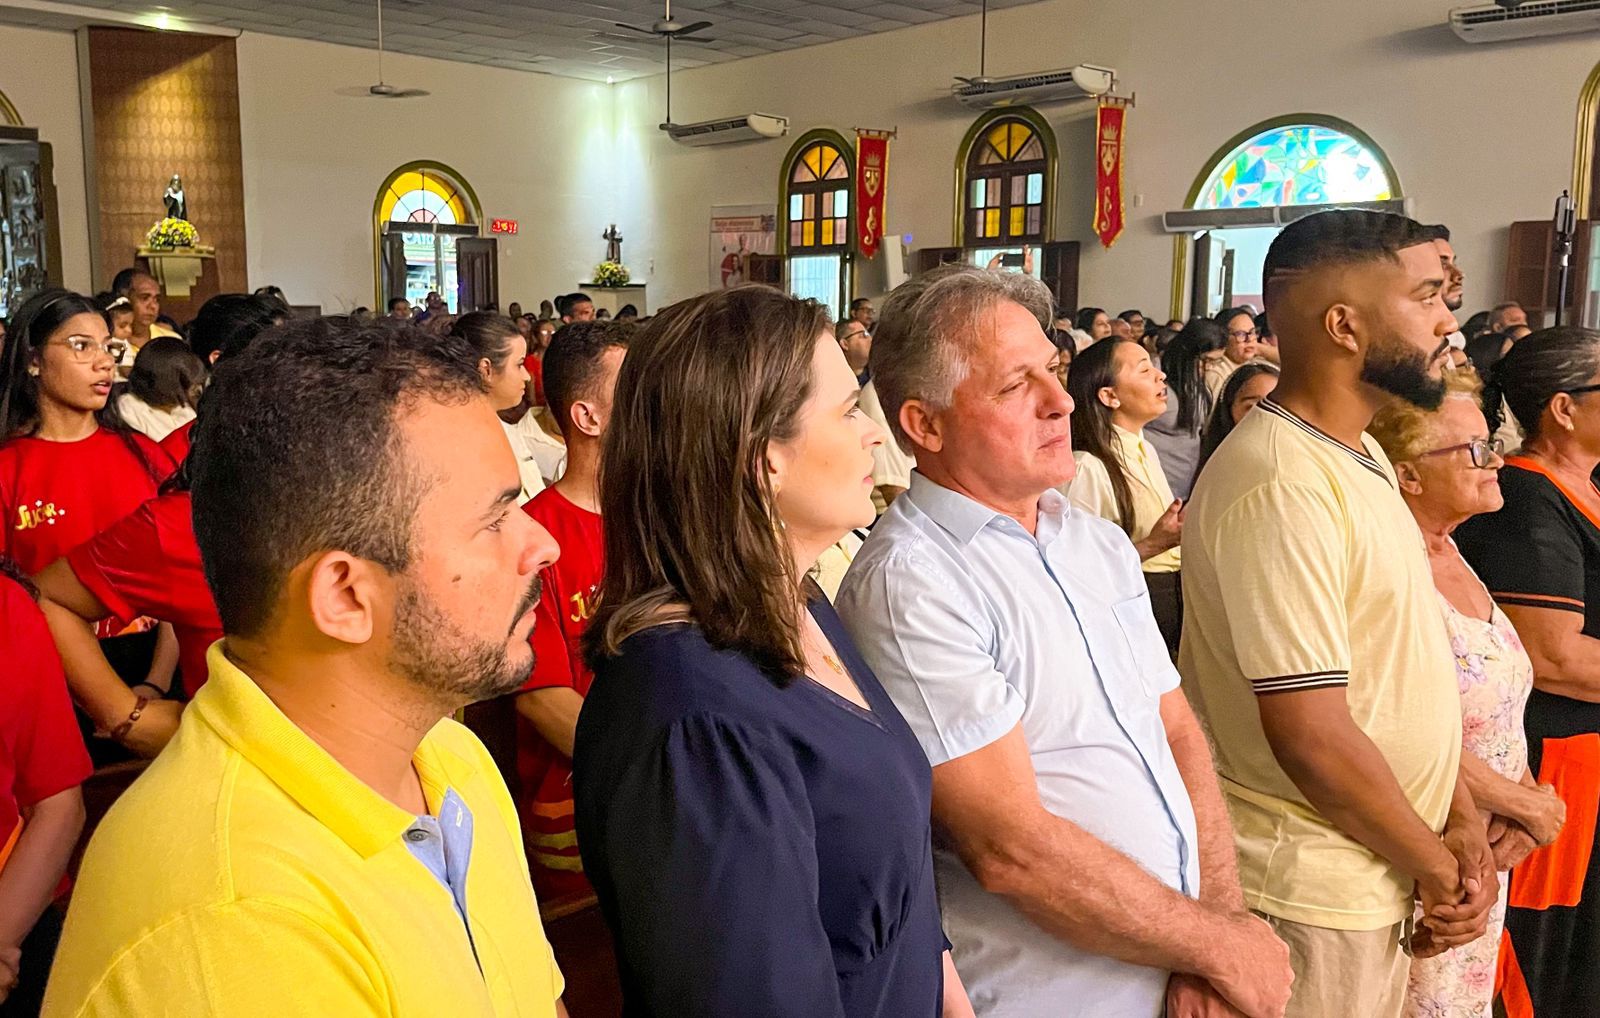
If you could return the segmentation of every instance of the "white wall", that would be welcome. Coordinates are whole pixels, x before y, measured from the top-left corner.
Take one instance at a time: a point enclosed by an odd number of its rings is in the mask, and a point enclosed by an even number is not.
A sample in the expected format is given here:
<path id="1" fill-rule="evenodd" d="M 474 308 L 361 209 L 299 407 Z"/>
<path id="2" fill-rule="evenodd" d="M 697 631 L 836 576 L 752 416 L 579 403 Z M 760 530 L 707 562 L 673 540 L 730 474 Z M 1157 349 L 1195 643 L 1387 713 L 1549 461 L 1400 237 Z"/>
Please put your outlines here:
<path id="1" fill-rule="evenodd" d="M 391 83 L 429 89 L 432 96 L 402 101 L 340 96 L 334 90 L 375 81 L 375 53 L 353 48 L 247 33 L 238 42 L 249 280 L 252 286 L 279 284 L 294 303 L 321 304 L 329 313 L 375 303 L 371 211 L 379 186 L 394 168 L 417 159 L 437 160 L 457 170 L 477 192 L 485 217 L 518 219 L 520 232 L 499 238 L 501 304 L 519 299 L 533 311 L 541 298 L 573 290 L 605 253 L 601 233 L 614 216 L 612 103 L 607 87 L 571 79 L 405 56 L 387 56 L 384 75 Z"/>
<path id="2" fill-rule="evenodd" d="M 1129 117 L 1125 181 L 1129 228 L 1109 252 L 1092 235 L 1093 108 L 1044 107 L 1063 149 L 1056 238 L 1082 241 L 1082 301 L 1165 314 L 1171 289 L 1172 241 L 1159 231 L 1159 213 L 1180 206 L 1205 161 L 1227 138 L 1261 120 L 1298 111 L 1338 116 L 1366 131 L 1385 149 L 1419 218 L 1449 223 L 1468 279 L 1468 308 L 1484 307 L 1500 295 L 1509 222 L 1548 217 L 1556 194 L 1570 184 L 1577 94 L 1600 55 L 1600 35 L 1577 35 L 1511 44 L 1467 46 L 1444 28 L 1447 2 L 1200 0 L 1107 4 L 1084 0 L 1050 0 L 990 15 L 988 73 L 1002 75 L 1090 62 L 1113 65 L 1139 104 Z M 706 286 L 706 217 L 712 204 L 776 202 L 779 166 L 793 137 L 815 127 L 900 128 L 890 159 L 887 232 L 914 235 L 916 247 L 952 244 L 953 171 L 957 146 L 975 116 L 945 95 L 952 75 L 977 71 L 977 18 L 967 18 L 674 74 L 674 118 L 683 121 L 756 110 L 791 117 L 790 139 L 717 149 L 682 149 L 656 138 L 647 145 L 633 181 L 648 194 L 645 223 L 633 227 L 646 241 L 628 257 L 631 264 L 654 262 L 653 302 L 688 295 Z M 652 125 L 661 118 L 661 78 L 617 86 L 620 125 Z"/>
<path id="3" fill-rule="evenodd" d="M 69 288 L 86 289 L 91 281 L 83 147 L 75 40 L 71 33 L 29 29 L 0 25 L 0 89 L 18 110 L 26 126 L 39 128 L 41 141 L 52 144 L 61 236 L 63 281 Z"/>

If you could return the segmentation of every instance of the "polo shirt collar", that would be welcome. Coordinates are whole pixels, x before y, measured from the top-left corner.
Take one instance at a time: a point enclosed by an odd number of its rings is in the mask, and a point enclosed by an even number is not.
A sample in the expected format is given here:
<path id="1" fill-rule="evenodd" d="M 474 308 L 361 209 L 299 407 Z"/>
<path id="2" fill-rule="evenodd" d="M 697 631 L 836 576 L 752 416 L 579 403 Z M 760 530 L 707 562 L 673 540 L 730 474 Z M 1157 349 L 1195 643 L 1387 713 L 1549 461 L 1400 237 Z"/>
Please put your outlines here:
<path id="1" fill-rule="evenodd" d="M 906 495 L 921 512 L 963 544 L 969 544 L 992 520 L 1009 517 L 969 497 L 938 484 L 919 472 L 913 471 L 909 490 Z M 1047 524 L 1051 533 L 1059 532 L 1061 519 L 1068 510 L 1068 501 L 1058 492 L 1052 489 L 1041 494 L 1038 505 L 1039 514 L 1038 539 L 1044 544 Z"/>
<path id="2" fill-rule="evenodd" d="M 187 709 L 215 731 L 233 750 L 268 777 L 302 807 L 365 859 L 399 840 L 417 817 L 393 804 L 352 774 L 284 715 L 259 686 L 223 653 L 223 640 L 210 647 L 207 656 L 210 678 Z M 414 760 L 430 809 L 443 800 L 450 782 L 429 733 L 418 747 Z"/>

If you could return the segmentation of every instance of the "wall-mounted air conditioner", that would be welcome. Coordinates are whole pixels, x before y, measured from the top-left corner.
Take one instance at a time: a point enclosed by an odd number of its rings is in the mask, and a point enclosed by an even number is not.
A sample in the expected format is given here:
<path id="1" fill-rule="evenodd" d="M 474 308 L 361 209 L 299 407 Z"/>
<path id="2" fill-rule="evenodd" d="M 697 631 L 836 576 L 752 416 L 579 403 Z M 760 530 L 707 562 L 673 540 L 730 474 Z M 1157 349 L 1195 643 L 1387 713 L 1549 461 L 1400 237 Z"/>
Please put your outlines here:
<path id="1" fill-rule="evenodd" d="M 1451 9 L 1449 16 L 1450 27 L 1463 40 L 1470 43 L 1495 42 L 1561 34 L 1600 30 L 1600 0 L 1529 0 L 1511 7 L 1488 3 Z"/>
<path id="2" fill-rule="evenodd" d="M 985 109 L 1018 105 L 1033 106 L 1089 98 L 1110 92 L 1115 84 L 1115 70 L 1086 64 L 1064 70 L 1040 72 L 1003 78 L 986 78 L 958 79 L 951 92 L 958 101 L 970 107 Z"/>
<path id="3" fill-rule="evenodd" d="M 779 138 L 788 134 L 789 121 L 786 117 L 757 113 L 706 121 L 690 124 L 661 124 L 660 129 L 668 133 L 672 140 L 686 145 L 701 146 Z"/>

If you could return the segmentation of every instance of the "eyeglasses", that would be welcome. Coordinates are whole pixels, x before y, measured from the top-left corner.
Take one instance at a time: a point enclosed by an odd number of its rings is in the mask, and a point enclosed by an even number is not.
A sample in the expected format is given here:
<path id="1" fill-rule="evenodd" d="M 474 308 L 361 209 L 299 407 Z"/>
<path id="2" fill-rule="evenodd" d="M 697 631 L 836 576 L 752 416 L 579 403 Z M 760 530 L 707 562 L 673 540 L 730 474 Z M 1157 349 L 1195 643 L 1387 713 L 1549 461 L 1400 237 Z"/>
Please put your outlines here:
<path id="1" fill-rule="evenodd" d="M 1570 395 L 1576 395 L 1600 391 L 1600 384 L 1590 384 L 1588 385 L 1564 389 L 1560 391 Z"/>
<path id="2" fill-rule="evenodd" d="M 108 355 L 115 361 L 120 363 L 129 345 L 122 340 L 112 339 L 103 342 L 84 335 L 73 335 L 58 341 L 70 351 L 73 361 L 80 363 L 91 363 L 102 354 Z"/>
<path id="3" fill-rule="evenodd" d="M 1472 467 L 1479 469 L 1487 469 L 1494 465 L 1494 460 L 1503 456 L 1505 445 L 1501 438 L 1488 438 L 1486 439 L 1475 439 L 1469 442 L 1421 453 L 1417 458 L 1422 458 L 1447 454 L 1464 449 L 1469 451 Z M 1600 386 L 1596 386 L 1596 390 L 1600 390 Z"/>
<path id="4" fill-rule="evenodd" d="M 1259 338 L 1259 330 L 1253 328 L 1248 330 L 1228 330 L 1228 336 L 1233 339 L 1241 341 Z"/>

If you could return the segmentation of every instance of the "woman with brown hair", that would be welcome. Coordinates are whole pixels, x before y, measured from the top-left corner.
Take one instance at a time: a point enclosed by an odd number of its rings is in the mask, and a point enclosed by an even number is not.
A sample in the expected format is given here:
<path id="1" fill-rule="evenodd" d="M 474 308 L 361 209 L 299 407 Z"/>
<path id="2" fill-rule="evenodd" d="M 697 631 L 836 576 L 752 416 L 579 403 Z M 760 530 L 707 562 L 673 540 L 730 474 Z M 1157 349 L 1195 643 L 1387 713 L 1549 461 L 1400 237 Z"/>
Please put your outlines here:
<path id="1" fill-rule="evenodd" d="M 821 307 L 762 287 L 744 286 L 685 301 L 660 314 L 634 339 L 619 376 L 602 458 L 600 501 L 607 521 L 601 605 L 586 634 L 595 678 L 578 724 L 573 763 L 577 836 L 584 864 L 614 937 L 628 1014 L 669 1016 L 971 1016 L 941 932 L 932 871 L 929 766 L 915 738 L 807 575 L 820 554 L 853 528 L 872 523 L 872 450 L 885 436 L 859 410 L 857 384 Z"/>

